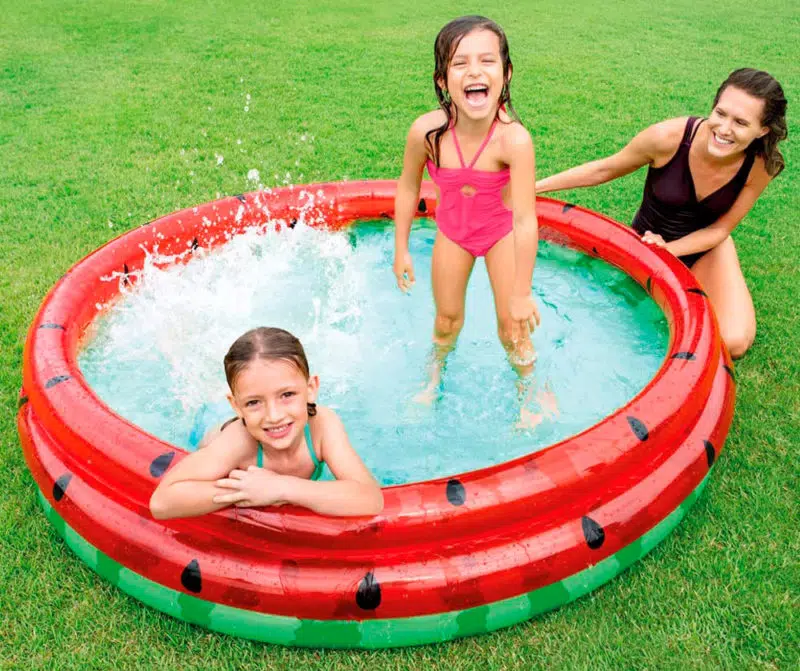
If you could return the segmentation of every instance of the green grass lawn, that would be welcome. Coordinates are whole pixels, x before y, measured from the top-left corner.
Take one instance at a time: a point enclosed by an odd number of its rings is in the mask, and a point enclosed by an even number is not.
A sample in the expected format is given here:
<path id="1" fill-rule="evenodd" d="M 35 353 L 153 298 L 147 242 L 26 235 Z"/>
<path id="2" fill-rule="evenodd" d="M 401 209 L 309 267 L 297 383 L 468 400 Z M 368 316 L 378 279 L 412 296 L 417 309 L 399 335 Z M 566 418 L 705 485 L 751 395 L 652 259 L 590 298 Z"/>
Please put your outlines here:
<path id="1" fill-rule="evenodd" d="M 96 669 L 137 667 L 337 669 L 498 668 L 798 668 L 799 505 L 798 458 L 800 395 L 798 356 L 798 196 L 800 109 L 800 10 L 794 2 L 599 2 L 550 0 L 480 4 L 449 1 L 376 3 L 359 0 L 174 3 L 152 1 L 4 1 L 0 18 L 0 440 L 0 668 Z M 503 631 L 437 646 L 372 653 L 283 649 L 218 635 L 150 610 L 99 578 L 71 553 L 43 517 L 19 447 L 15 418 L 25 332 L 46 292 L 71 265 L 109 239 L 171 211 L 254 188 L 245 175 L 256 168 L 264 185 L 399 176 L 405 135 L 413 118 L 432 107 L 433 38 L 447 20 L 468 12 L 486 13 L 507 28 L 514 62 L 513 101 L 536 142 L 539 175 L 544 175 L 610 153 L 643 127 L 666 117 L 707 113 L 717 86 L 734 67 L 766 68 L 782 82 L 789 98 L 790 139 L 783 147 L 788 166 L 734 234 L 760 322 L 755 347 L 737 367 L 738 401 L 732 430 L 708 487 L 681 526 L 649 556 L 611 583 L 565 608 Z M 613 184 L 560 196 L 628 222 L 639 202 L 643 171 Z"/>

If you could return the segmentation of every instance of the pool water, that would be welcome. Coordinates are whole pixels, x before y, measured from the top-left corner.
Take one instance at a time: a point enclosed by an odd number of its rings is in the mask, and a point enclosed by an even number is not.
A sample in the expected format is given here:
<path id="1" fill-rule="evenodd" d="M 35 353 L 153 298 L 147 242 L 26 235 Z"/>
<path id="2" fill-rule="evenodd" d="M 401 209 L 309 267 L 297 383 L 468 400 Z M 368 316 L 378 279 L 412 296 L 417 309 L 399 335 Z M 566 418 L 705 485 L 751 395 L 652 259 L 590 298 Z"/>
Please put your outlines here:
<path id="1" fill-rule="evenodd" d="M 498 340 L 492 294 L 483 262 L 476 263 L 467 294 L 466 322 L 455 351 L 449 356 L 438 399 L 427 407 L 412 400 L 425 383 L 434 313 L 429 270 L 436 226 L 429 219 L 416 222 L 409 241 L 418 281 L 409 296 L 397 290 L 392 270 L 393 228 L 384 220 L 356 223 L 351 229 L 334 233 L 301 225 L 280 232 L 256 230 L 239 235 L 218 249 L 198 254 L 187 265 L 164 265 L 159 258 L 150 256 L 137 283 L 98 318 L 80 353 L 79 364 L 88 383 L 110 408 L 153 435 L 187 449 L 194 449 L 207 428 L 233 415 L 227 403 L 222 359 L 232 341 L 255 326 L 279 326 L 293 332 L 304 344 L 312 370 L 321 377 L 320 402 L 337 410 L 353 445 L 382 484 L 412 482 L 469 471 L 530 453 L 590 427 L 631 399 L 648 383 L 665 357 L 669 332 L 662 312 L 630 277 L 604 262 L 557 245 L 540 242 L 533 287 L 543 321 L 532 337 L 539 357 L 531 381 L 534 397 L 555 399 L 556 408 L 534 429 L 519 429 L 520 403 L 516 380 Z"/>

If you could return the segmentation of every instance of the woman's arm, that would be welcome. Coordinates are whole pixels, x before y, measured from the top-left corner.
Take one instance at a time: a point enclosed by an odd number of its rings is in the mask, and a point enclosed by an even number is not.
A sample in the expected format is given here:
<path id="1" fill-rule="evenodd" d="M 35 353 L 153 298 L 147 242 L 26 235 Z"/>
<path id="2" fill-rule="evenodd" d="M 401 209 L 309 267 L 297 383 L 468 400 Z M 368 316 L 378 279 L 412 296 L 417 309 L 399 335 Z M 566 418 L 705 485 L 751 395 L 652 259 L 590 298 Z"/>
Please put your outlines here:
<path id="1" fill-rule="evenodd" d="M 628 174 L 645 165 L 649 165 L 675 153 L 687 121 L 685 117 L 678 119 L 672 119 L 651 126 L 637 134 L 622 150 L 608 157 L 583 164 L 536 182 L 536 192 L 538 193 L 598 185 Z"/>
<path id="2" fill-rule="evenodd" d="M 337 480 L 330 482 L 316 482 L 290 476 L 281 476 L 284 480 L 282 501 L 305 507 L 324 515 L 343 516 L 376 515 L 382 511 L 384 502 L 381 488 L 351 445 L 342 422 L 336 413 L 328 408 L 318 407 L 318 422 L 322 419 L 321 456 Z"/>
<path id="3" fill-rule="evenodd" d="M 754 164 L 747 182 L 731 208 L 712 224 L 676 240 L 662 245 L 675 256 L 683 256 L 703 252 L 713 248 L 725 240 L 751 209 L 772 178 L 766 171 L 763 160 L 758 158 Z"/>
<path id="4" fill-rule="evenodd" d="M 247 430 L 237 421 L 216 437 L 209 446 L 190 454 L 168 470 L 152 495 L 149 503 L 151 513 L 155 519 L 166 519 L 201 515 L 227 507 L 227 503 L 219 504 L 213 502 L 214 496 L 226 493 L 226 490 L 216 486 L 215 481 L 226 476 L 246 459 L 249 450 L 248 443 L 249 433 L 246 437 L 239 435 Z"/>
<path id="5" fill-rule="evenodd" d="M 512 124 L 507 135 L 509 141 L 510 191 L 513 214 L 515 259 L 514 278 L 511 300 L 511 319 L 518 324 L 527 322 L 526 326 L 531 330 L 537 326 L 540 320 L 538 312 L 532 297 L 532 280 L 538 245 L 538 224 L 535 208 L 535 154 L 532 139 L 526 129 L 519 124 Z"/>
<path id="6" fill-rule="evenodd" d="M 408 134 L 404 155 L 403 168 L 397 187 L 394 216 L 395 224 L 395 255 L 393 269 L 399 289 L 407 292 L 415 282 L 412 260 L 408 248 L 408 242 L 414 215 L 417 209 L 421 182 L 427 155 L 425 144 L 425 136 L 431 127 L 431 114 L 426 114 L 415 121 Z"/>

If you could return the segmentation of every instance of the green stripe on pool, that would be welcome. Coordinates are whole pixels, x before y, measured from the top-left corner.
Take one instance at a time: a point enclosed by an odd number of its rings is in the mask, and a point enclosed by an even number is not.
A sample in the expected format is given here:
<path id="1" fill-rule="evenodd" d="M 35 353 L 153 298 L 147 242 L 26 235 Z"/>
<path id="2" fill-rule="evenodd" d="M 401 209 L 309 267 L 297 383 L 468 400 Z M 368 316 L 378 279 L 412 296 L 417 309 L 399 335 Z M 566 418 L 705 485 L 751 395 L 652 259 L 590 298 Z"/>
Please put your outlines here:
<path id="1" fill-rule="evenodd" d="M 160 585 L 128 569 L 102 553 L 69 527 L 39 490 L 39 500 L 49 521 L 77 556 L 98 574 L 133 597 L 176 618 L 223 633 L 279 645 L 328 648 L 382 648 L 429 644 L 492 631 L 521 622 L 575 600 L 610 580 L 654 548 L 677 526 L 703 490 L 708 480 L 709 474 L 677 508 L 652 529 L 613 555 L 590 567 L 563 580 L 518 596 L 459 611 L 403 618 L 365 620 L 361 621 L 309 620 L 244 610 L 207 601 Z"/>

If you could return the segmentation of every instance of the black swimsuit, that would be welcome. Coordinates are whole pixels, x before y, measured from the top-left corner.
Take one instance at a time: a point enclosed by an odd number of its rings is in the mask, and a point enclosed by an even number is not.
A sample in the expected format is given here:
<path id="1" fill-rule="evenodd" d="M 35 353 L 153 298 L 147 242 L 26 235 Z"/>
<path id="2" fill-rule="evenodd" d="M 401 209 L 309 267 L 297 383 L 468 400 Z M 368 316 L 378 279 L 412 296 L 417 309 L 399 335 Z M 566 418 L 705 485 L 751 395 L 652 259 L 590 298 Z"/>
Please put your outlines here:
<path id="1" fill-rule="evenodd" d="M 703 120 L 691 116 L 687 121 L 682 140 L 674 156 L 661 168 L 649 167 L 645 185 L 642 203 L 632 222 L 633 229 L 641 235 L 648 231 L 661 235 L 666 242 L 671 242 L 710 225 L 731 208 L 745 184 L 755 159 L 755 153 L 750 145 L 746 151 L 745 159 L 736 175 L 727 183 L 698 202 L 689 165 L 689 153 L 692 142 Z M 709 250 L 679 257 L 689 268 Z"/>

